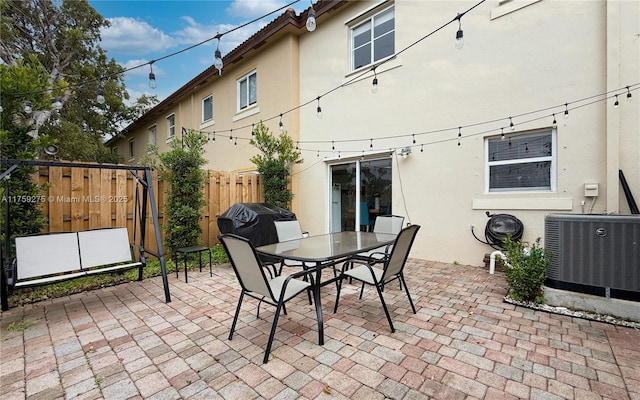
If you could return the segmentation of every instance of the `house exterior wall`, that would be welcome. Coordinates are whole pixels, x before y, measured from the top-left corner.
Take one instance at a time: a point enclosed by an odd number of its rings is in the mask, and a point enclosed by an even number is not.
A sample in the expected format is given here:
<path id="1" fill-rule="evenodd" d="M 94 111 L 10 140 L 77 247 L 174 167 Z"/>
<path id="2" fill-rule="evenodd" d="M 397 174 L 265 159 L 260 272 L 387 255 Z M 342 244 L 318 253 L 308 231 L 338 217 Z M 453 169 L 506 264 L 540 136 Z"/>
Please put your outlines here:
<path id="1" fill-rule="evenodd" d="M 156 125 L 158 151 L 163 152 L 170 150 L 170 140 L 180 140 L 182 128 L 193 129 L 208 133 L 210 138 L 215 137 L 215 141 L 209 141 L 205 146 L 205 157 L 208 162 L 205 168 L 225 171 L 241 169 L 249 169 L 255 166 L 248 160 L 256 153 L 255 147 L 250 144 L 252 125 L 264 121 L 265 125 L 275 134 L 279 134 L 279 118 L 274 118 L 285 110 L 290 110 L 299 104 L 298 37 L 292 34 L 287 34 L 258 49 L 249 56 L 223 67 L 222 76 L 215 75 L 202 84 L 189 87 L 179 98 L 162 102 L 140 119 L 133 128 L 125 133 L 125 137 L 110 141 L 109 147 L 116 148 L 124 163 L 139 164 L 147 151 L 149 127 Z M 238 111 L 237 80 L 253 70 L 257 71 L 257 105 Z M 284 114 L 282 119 L 287 133 L 296 139 L 299 131 L 299 120 L 297 110 Z M 202 100 L 209 95 L 213 95 L 213 119 L 202 122 Z M 168 126 L 167 117 L 172 114 L 175 116 L 175 135 L 173 139 L 167 139 Z M 135 140 L 135 157 L 128 157 L 129 140 Z"/>
<path id="2" fill-rule="evenodd" d="M 621 94 L 619 108 L 613 109 L 613 99 L 594 98 L 583 102 L 577 101 L 640 82 L 638 31 L 640 3 L 627 1 L 515 1 L 502 4 L 489 0 L 461 18 L 465 44 L 459 51 L 454 45 L 457 22 L 433 34 L 376 69 L 379 91 L 371 94 L 372 72 L 353 82 L 349 82 L 364 71 L 349 73 L 349 23 L 366 10 L 393 2 L 358 1 L 340 9 L 313 32 L 300 38 L 300 99 L 304 102 L 343 84 L 349 84 L 320 98 L 324 118 L 317 119 L 315 104 L 300 109 L 300 140 L 305 163 L 295 167 L 293 208 L 306 230 L 315 233 L 328 232 L 330 163 L 373 156 L 393 157 L 393 213 L 406 216 L 406 221 L 424 226 L 411 253 L 414 257 L 447 262 L 481 265 L 485 254 L 494 250 L 472 238 L 470 225 L 482 239 L 487 218 L 484 212 L 513 214 L 523 222 L 526 242 L 544 236 L 544 215 L 555 212 L 630 213 L 617 177 L 620 168 L 640 198 L 640 92 L 636 91 L 630 104 Z M 486 173 L 485 138 L 500 135 L 502 126 L 507 136 L 538 129 L 551 128 L 557 144 L 556 186 L 554 190 L 489 192 L 485 188 Z M 477 2 L 472 1 L 395 1 L 395 52 L 402 50 Z M 584 183 L 599 183 L 599 194 L 594 203 L 584 195 Z M 413 153 L 406 158 L 397 157 L 399 148 L 411 145 Z M 562 117 L 564 107 L 550 108 L 567 103 L 570 111 L 568 120 Z M 509 130 L 509 116 L 521 116 L 512 119 L 516 130 Z M 556 113 L 557 128 L 552 128 L 551 113 Z M 335 140 L 336 154 L 327 140 Z M 460 146 L 457 127 L 462 127 Z"/>

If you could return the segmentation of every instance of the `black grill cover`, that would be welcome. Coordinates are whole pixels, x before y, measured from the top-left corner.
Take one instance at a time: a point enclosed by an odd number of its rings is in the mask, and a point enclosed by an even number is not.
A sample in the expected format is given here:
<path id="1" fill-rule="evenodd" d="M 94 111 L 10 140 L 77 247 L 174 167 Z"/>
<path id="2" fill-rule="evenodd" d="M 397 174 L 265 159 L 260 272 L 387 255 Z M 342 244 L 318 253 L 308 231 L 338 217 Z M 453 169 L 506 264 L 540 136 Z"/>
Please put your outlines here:
<path id="1" fill-rule="evenodd" d="M 232 233 L 246 238 L 250 240 L 255 247 L 278 242 L 277 233 L 273 221 L 280 220 L 296 220 L 296 215 L 291 211 L 272 205 L 265 203 L 236 203 L 216 219 L 221 234 Z"/>

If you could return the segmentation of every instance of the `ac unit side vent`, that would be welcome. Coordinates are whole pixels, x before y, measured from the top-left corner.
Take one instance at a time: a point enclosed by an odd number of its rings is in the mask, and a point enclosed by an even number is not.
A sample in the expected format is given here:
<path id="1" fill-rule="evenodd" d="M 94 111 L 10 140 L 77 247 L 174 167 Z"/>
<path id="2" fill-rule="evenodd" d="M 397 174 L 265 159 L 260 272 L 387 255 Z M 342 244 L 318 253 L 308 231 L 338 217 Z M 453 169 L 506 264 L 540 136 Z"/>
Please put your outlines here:
<path id="1" fill-rule="evenodd" d="M 547 270 L 547 279 L 549 286 L 566 288 L 573 287 L 575 291 L 586 292 L 595 292 L 623 298 L 633 297 L 640 298 L 640 216 L 561 214 L 550 214 L 545 217 L 545 247 L 552 257 Z"/>

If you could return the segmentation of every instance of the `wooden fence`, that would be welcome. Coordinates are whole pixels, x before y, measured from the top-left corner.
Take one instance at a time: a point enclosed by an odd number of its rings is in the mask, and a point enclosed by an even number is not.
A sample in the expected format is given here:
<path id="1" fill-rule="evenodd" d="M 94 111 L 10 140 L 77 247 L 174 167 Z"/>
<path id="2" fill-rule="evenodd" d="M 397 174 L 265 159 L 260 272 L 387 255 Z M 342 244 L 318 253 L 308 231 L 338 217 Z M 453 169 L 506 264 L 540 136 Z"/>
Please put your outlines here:
<path id="1" fill-rule="evenodd" d="M 135 237 L 139 222 L 134 220 L 136 200 L 142 202 L 142 187 L 137 187 L 133 174 L 129 171 L 105 168 L 97 169 L 74 167 L 45 167 L 39 166 L 36 175 L 39 183 L 48 186 L 42 195 L 41 207 L 48 220 L 48 224 L 43 231 L 52 232 L 79 231 L 98 228 L 127 226 L 131 241 L 138 241 L 140 237 Z M 218 230 L 217 217 L 235 203 L 243 202 L 250 203 L 263 202 L 263 192 L 258 174 L 235 171 L 230 172 L 206 170 L 204 190 L 206 204 L 203 208 L 203 218 L 200 224 L 202 228 L 201 240 L 204 245 L 212 246 L 217 243 Z M 163 211 L 169 187 L 168 183 L 158 179 L 157 172 L 152 172 L 153 189 L 157 204 L 161 232 L 164 236 L 164 224 Z M 157 253 L 152 215 L 149 207 L 147 214 L 145 242 L 146 249 L 153 253 Z"/>

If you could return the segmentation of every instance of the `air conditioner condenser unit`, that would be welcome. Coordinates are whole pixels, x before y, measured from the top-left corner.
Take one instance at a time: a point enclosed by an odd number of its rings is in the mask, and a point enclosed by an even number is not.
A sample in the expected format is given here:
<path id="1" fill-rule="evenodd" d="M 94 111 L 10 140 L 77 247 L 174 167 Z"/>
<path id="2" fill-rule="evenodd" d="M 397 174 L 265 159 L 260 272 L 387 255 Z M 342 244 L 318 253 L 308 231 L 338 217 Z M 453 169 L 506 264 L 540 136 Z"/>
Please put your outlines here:
<path id="1" fill-rule="evenodd" d="M 555 214 L 548 214 L 545 218 L 545 248 L 552 257 L 547 269 L 546 285 L 555 288 L 609 297 L 640 301 L 640 216 L 630 215 Z"/>

